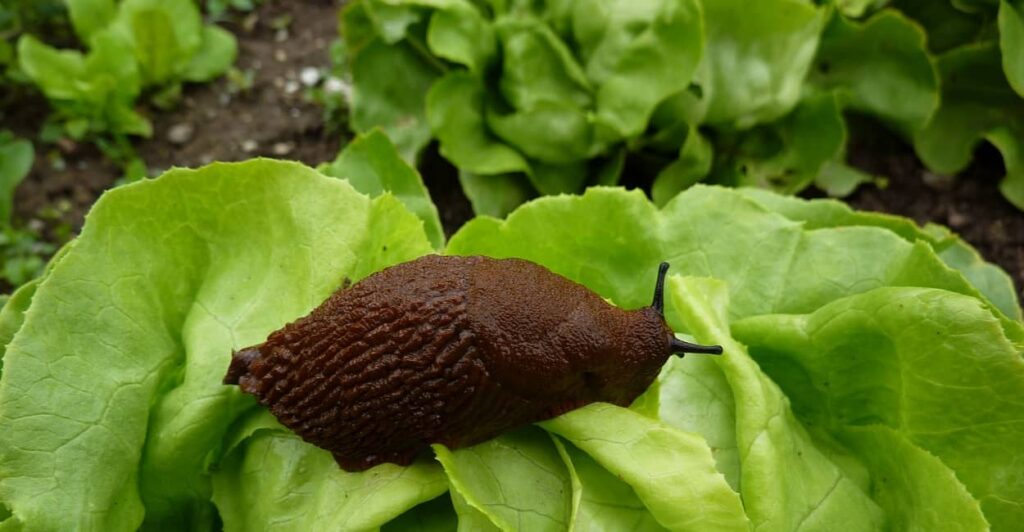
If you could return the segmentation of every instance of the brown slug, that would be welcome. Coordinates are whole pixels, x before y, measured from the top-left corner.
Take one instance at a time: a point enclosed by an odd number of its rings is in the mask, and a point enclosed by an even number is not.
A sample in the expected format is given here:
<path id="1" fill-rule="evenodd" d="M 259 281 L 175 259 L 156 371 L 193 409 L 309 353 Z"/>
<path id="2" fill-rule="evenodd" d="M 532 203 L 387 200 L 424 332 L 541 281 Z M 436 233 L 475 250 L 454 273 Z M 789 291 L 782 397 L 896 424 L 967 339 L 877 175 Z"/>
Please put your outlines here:
<path id="1" fill-rule="evenodd" d="M 720 346 L 701 346 L 677 340 L 663 319 L 663 286 L 668 263 L 660 265 L 652 306 L 630 311 L 616 308 L 585 287 L 526 260 L 430 255 L 377 272 L 352 286 L 339 289 L 310 314 L 271 334 L 265 343 L 238 351 L 233 356 L 224 383 L 235 384 L 267 406 L 280 422 L 309 442 L 330 451 L 343 469 L 356 472 L 386 462 L 407 465 L 433 442 L 456 448 L 482 442 L 518 426 L 547 419 L 598 400 L 626 407 L 649 387 L 671 353 L 721 353 Z"/>

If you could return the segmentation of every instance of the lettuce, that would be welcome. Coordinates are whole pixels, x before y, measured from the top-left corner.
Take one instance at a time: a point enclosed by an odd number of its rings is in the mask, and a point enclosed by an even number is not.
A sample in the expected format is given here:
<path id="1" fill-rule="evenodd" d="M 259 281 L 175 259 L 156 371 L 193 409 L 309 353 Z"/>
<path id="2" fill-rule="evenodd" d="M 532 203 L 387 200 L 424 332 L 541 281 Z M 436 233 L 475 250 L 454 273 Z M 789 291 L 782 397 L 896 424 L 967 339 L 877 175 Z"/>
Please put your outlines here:
<path id="1" fill-rule="evenodd" d="M 835 202 L 784 198 L 767 192 L 695 186 L 658 208 L 639 193 L 610 188 L 536 200 L 515 210 L 505 221 L 478 216 L 449 240 L 444 253 L 526 257 L 585 285 L 625 309 L 648 304 L 657 263 L 667 259 L 673 267 L 667 288 L 667 318 L 673 329 L 726 347 L 724 356 L 671 359 L 651 388 L 630 409 L 597 403 L 466 449 L 433 448 L 435 456 L 405 468 L 386 464 L 358 474 L 340 471 L 326 452 L 302 442 L 245 394 L 220 382 L 232 349 L 252 344 L 314 307 L 343 282 L 434 251 L 422 218 L 405 207 L 421 200 L 410 174 L 397 171 L 399 152 L 369 135 L 333 168 L 373 196 L 297 164 L 262 160 L 177 171 L 110 191 L 96 204 L 80 237 L 60 254 L 40 281 L 17 292 L 0 311 L 3 370 L 0 383 L 0 528 L 25 530 L 173 528 L 206 529 L 478 530 L 551 529 L 789 530 L 823 529 L 1013 530 L 1024 516 L 1024 468 L 1015 449 L 1024 434 L 1024 329 L 1011 282 L 954 235 L 894 217 L 855 212 Z M 406 191 L 404 199 L 381 190 L 392 176 Z"/>
<path id="2" fill-rule="evenodd" d="M 57 118 L 71 138 L 80 139 L 90 135 L 121 137 L 132 135 L 148 137 L 153 133 L 151 123 L 134 109 L 136 101 L 145 89 L 159 89 L 152 99 L 159 105 L 173 102 L 180 92 L 182 82 L 209 82 L 229 69 L 237 54 L 237 44 L 232 33 L 215 26 L 204 24 L 198 7 L 190 0 L 122 0 L 115 5 L 114 0 L 66 0 L 72 25 L 88 52 L 56 49 L 27 34 L 18 39 L 18 58 L 21 69 L 49 100 Z"/>
<path id="3" fill-rule="evenodd" d="M 931 171 L 950 175 L 964 170 L 978 141 L 990 142 L 1000 150 L 1008 171 L 1000 190 L 1009 201 L 1024 210 L 1020 112 L 1024 85 L 1024 6 L 1018 1 L 812 0 L 572 0 L 553 2 L 442 0 L 356 0 L 344 8 L 341 27 L 354 88 L 350 123 L 358 133 L 380 127 L 394 138 L 410 163 L 434 139 L 441 154 L 459 169 L 462 186 L 476 213 L 501 217 L 534 196 L 578 192 L 590 185 L 616 185 L 625 166 L 632 170 L 632 180 L 650 181 L 658 205 L 699 181 L 733 186 L 752 185 L 793 194 L 811 185 L 842 197 L 876 178 L 846 165 L 847 112 L 870 114 L 911 143 Z"/>

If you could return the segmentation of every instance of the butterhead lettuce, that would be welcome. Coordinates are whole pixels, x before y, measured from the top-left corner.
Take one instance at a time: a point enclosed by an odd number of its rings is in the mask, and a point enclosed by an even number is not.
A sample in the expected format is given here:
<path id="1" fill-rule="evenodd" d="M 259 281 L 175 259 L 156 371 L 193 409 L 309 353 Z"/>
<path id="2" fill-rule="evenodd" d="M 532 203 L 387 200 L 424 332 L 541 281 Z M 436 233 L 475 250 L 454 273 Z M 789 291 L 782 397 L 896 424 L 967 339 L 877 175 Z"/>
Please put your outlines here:
<path id="1" fill-rule="evenodd" d="M 302 441 L 236 387 L 220 384 L 233 350 L 262 341 L 272 331 L 310 311 L 340 285 L 432 251 L 423 210 L 414 214 L 396 196 L 378 190 L 358 191 L 347 182 L 292 163 L 257 160 L 181 171 L 109 191 L 95 206 L 80 237 L 56 259 L 41 280 L 10 297 L 0 314 L 0 341 L 4 342 L 0 397 L 0 529 L 34 530 L 163 528 L 273 530 L 664 530 L 1013 530 L 1024 517 L 1024 467 L 1016 448 L 1024 436 L 1024 331 L 1011 282 L 955 236 L 893 217 L 856 213 L 837 204 L 706 186 L 693 187 L 659 208 L 638 192 L 607 187 L 529 202 L 503 220 L 479 216 L 450 239 L 443 253 L 527 258 L 583 284 L 625 309 L 648 305 L 659 261 L 671 262 L 665 313 L 674 331 L 725 347 L 723 356 L 673 358 L 652 386 L 630 409 L 597 403 L 469 448 L 434 447 L 434 455 L 405 468 L 387 464 L 357 474 L 339 470 L 328 453 Z M 354 182 L 379 186 L 373 168 L 389 168 L 398 151 L 366 148 L 345 172 L 367 171 Z"/>

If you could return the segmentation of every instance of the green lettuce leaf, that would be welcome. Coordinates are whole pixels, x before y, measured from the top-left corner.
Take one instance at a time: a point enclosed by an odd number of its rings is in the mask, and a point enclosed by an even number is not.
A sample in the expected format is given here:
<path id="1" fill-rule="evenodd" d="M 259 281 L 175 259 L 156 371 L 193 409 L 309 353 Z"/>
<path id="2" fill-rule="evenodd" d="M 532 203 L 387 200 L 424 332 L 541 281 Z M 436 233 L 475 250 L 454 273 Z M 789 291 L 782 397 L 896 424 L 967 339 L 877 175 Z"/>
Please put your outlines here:
<path id="1" fill-rule="evenodd" d="M 460 525 L 450 496 L 442 495 L 430 501 L 423 503 L 408 511 L 381 527 L 382 532 L 450 532 L 457 529 Z"/>
<path id="2" fill-rule="evenodd" d="M 1020 350 L 1003 335 L 1000 323 L 977 299 L 937 289 L 885 287 L 835 301 L 808 314 L 753 316 L 732 324 L 738 339 L 747 344 L 758 363 L 786 393 L 797 415 L 809 425 L 838 434 L 847 427 L 883 425 L 907 440 L 905 444 L 895 443 L 895 448 L 917 447 L 936 457 L 951 472 L 913 479 L 913 490 L 926 490 L 922 484 L 960 480 L 979 505 L 994 529 L 1012 530 L 1024 515 L 1024 489 L 1019 481 L 1020 465 L 1016 448 L 1024 430 L 1024 363 Z M 950 529 L 982 528 L 984 522 L 959 490 L 935 484 L 933 497 L 944 489 L 962 501 L 950 507 L 948 517 L 962 520 L 965 528 L 950 524 Z M 878 447 L 860 440 L 865 455 L 880 452 Z M 892 457 L 866 459 L 883 467 Z M 919 515 L 916 519 L 935 520 L 935 516 Z M 876 483 L 887 477 L 877 474 Z"/>
<path id="3" fill-rule="evenodd" d="M 389 193 L 369 198 L 345 183 L 291 163 L 260 160 L 168 172 L 164 177 L 112 190 L 97 204 L 78 240 L 60 252 L 40 282 L 15 294 L 0 312 L 0 342 L 7 343 L 0 380 L 0 527 L 38 529 L 84 528 L 438 530 L 813 529 L 1012 529 L 1024 507 L 1016 449 L 1024 416 L 1024 338 L 1019 318 L 992 303 L 1005 288 L 971 249 L 950 232 L 887 216 L 853 212 L 836 202 L 794 200 L 759 191 L 695 186 L 658 209 L 639 192 L 595 187 L 582 196 L 545 197 L 515 210 L 505 221 L 480 216 L 451 238 L 446 253 L 526 257 L 585 285 L 625 309 L 648 305 L 659 261 L 673 263 L 668 285 L 666 319 L 673 329 L 725 347 L 723 356 L 674 358 L 631 409 L 597 403 L 466 449 L 434 447 L 437 463 L 424 456 L 407 469 L 387 464 L 357 474 L 340 471 L 329 454 L 300 440 L 250 397 L 220 382 L 230 354 L 307 312 L 341 284 L 432 251 L 421 220 Z M 379 185 L 380 171 L 397 171 L 397 155 L 370 135 L 354 145 L 348 171 Z"/>
<path id="4" fill-rule="evenodd" d="M 573 487 L 573 506 L 570 530 L 668 530 L 660 526 L 631 487 L 599 464 L 587 454 L 555 437 L 553 440 L 570 474 Z"/>
<path id="5" fill-rule="evenodd" d="M 133 46 L 130 40 L 118 31 L 108 29 L 93 36 L 88 55 L 70 50 L 58 50 L 42 43 L 30 35 L 21 36 L 18 43 L 19 66 L 48 98 L 58 117 L 68 123 L 77 122 L 85 126 L 77 128 L 79 138 L 90 132 L 149 136 L 152 132 L 150 123 L 132 108 L 142 89 L 142 78 L 138 67 L 133 58 Z"/>
<path id="6" fill-rule="evenodd" d="M 116 0 L 64 0 L 75 32 L 81 41 L 88 43 L 93 35 L 104 28 L 113 21 L 116 15 Z"/>
<path id="7" fill-rule="evenodd" d="M 439 444 L 433 446 L 438 460 L 443 466 L 454 491 L 458 493 L 468 505 L 499 529 L 508 531 L 519 530 L 565 530 L 569 526 L 572 503 L 572 487 L 569 474 L 550 438 L 537 428 L 527 428 L 508 433 L 472 447 L 455 450 L 450 450 Z"/>
<path id="8" fill-rule="evenodd" d="M 700 436 L 679 431 L 635 412 L 608 404 L 596 403 L 544 422 L 540 426 L 566 439 L 593 459 L 610 473 L 630 486 L 660 525 L 671 530 L 747 530 L 750 524 L 738 494 L 729 487 L 724 478 L 716 469 L 707 442 Z"/>
<path id="9" fill-rule="evenodd" d="M 487 175 L 480 175 L 464 171 L 459 171 L 459 181 L 463 190 L 470 202 L 475 213 L 480 216 L 486 216 L 502 218 L 520 205 L 536 195 L 529 183 L 521 174 L 510 173 Z"/>
<path id="10" fill-rule="evenodd" d="M 321 165 L 318 169 L 323 174 L 345 179 L 357 190 L 374 198 L 387 192 L 392 194 L 411 212 L 423 222 L 425 233 L 435 249 L 441 249 L 444 245 L 444 234 L 437 210 L 419 173 L 402 159 L 395 146 L 379 129 L 356 138 L 347 145 L 333 162 Z"/>
<path id="11" fill-rule="evenodd" d="M 434 84 L 427 96 L 426 103 L 430 126 L 440 141 L 440 152 L 462 170 L 473 174 L 486 175 L 529 171 L 528 163 L 518 152 L 492 136 L 484 124 L 486 91 L 479 79 L 467 73 L 451 72 Z"/>
<path id="12" fill-rule="evenodd" d="M 36 279 L 22 285 L 5 300 L 0 307 L 0 376 L 2 376 L 3 362 L 7 347 L 14 336 L 24 323 L 24 316 L 30 305 L 40 279 Z"/>
<path id="13" fill-rule="evenodd" d="M 7 521 L 44 529 L 101 528 L 138 528 L 145 518 L 147 526 L 191 527 L 212 516 L 208 467 L 230 422 L 252 404 L 252 399 L 219 383 L 231 351 L 261 341 L 267 333 L 313 308 L 347 277 L 355 281 L 387 265 L 404 261 L 431 251 L 420 222 L 389 195 L 370 200 L 339 180 L 329 179 L 297 164 L 258 160 L 240 164 L 216 164 L 197 171 L 175 170 L 158 179 L 118 188 L 102 197 L 89 216 L 81 235 L 38 287 L 20 329 L 7 347 L 0 389 L 0 465 L 5 473 L 0 481 L 0 499 L 13 515 Z M 60 470 L 59 481 L 50 474 Z"/>
<path id="14" fill-rule="evenodd" d="M 1010 84 L 1018 94 L 1024 97 L 1024 4 L 1019 1 L 1001 0 L 998 15 L 998 21 L 1003 68 Z"/>
<path id="15" fill-rule="evenodd" d="M 408 46 L 387 46 L 383 41 L 373 40 L 358 50 L 350 60 L 353 79 L 352 104 L 350 108 L 350 120 L 355 132 L 365 133 L 379 126 L 397 146 L 404 159 L 411 163 L 415 162 L 417 154 L 431 139 L 430 127 L 427 123 L 424 96 L 439 76 L 437 68 Z"/>
<path id="16" fill-rule="evenodd" d="M 540 198 L 513 212 L 504 222 L 480 217 L 465 225 L 450 241 L 446 252 L 459 255 L 482 254 L 498 257 L 515 256 L 532 260 L 593 289 L 625 309 L 647 305 L 658 263 L 665 259 L 673 264 L 674 271 L 693 276 L 708 276 L 726 281 L 731 286 L 730 318 L 770 313 L 807 312 L 841 297 L 889 285 L 935 287 L 977 297 L 983 297 L 961 274 L 945 265 L 926 242 L 911 243 L 880 227 L 837 227 L 804 231 L 799 223 L 772 212 L 735 191 L 714 187 L 697 186 L 678 196 L 659 212 L 640 192 L 596 187 L 577 197 Z M 1024 338 L 1021 325 L 987 302 L 987 308 L 998 317 L 1011 338 Z M 557 253 L 535 243 L 536 235 L 544 235 L 545 242 L 560 242 Z"/>
<path id="17" fill-rule="evenodd" d="M 1000 190 L 1009 201 L 1019 208 L 1024 209 L 1024 161 L 1021 154 L 1024 149 L 1024 109 L 1021 98 L 1008 83 L 1004 75 L 998 47 L 992 42 L 956 48 L 940 57 L 939 66 L 943 85 L 942 104 L 925 128 L 914 135 L 914 147 L 919 157 L 933 171 L 945 174 L 954 174 L 963 170 L 970 163 L 975 146 L 982 140 L 990 141 L 1003 155 L 1007 173 L 1000 184 Z"/>
<path id="18" fill-rule="evenodd" d="M 716 0 L 704 3 L 706 31 L 705 55 L 697 78 L 709 103 L 705 120 L 709 123 L 742 129 L 775 119 L 790 112 L 800 99 L 802 86 L 809 70 L 826 20 L 826 9 L 803 0 L 768 0 L 753 2 L 742 0 Z"/>
<path id="19" fill-rule="evenodd" d="M 253 431 L 229 452 L 213 473 L 213 497 L 226 531 L 273 530 L 375 530 L 419 504 L 444 494 L 449 487 L 440 465 L 422 461 L 406 468 L 389 464 L 358 473 L 347 473 L 339 468 L 329 453 L 305 442 L 279 425 L 276 429 L 261 428 Z M 277 424 L 269 412 L 261 411 L 258 416 L 270 419 L 254 421 L 259 425 Z"/>
<path id="20" fill-rule="evenodd" d="M 706 357 L 694 357 L 685 361 L 673 356 L 664 367 L 657 381 L 659 400 L 658 418 L 665 423 L 681 430 L 702 435 L 710 446 L 717 468 L 736 492 L 740 484 L 740 470 L 739 451 L 736 441 L 735 399 L 723 372 L 714 360 Z M 674 323 L 680 322 L 674 307 L 670 305 L 667 310 L 667 321 Z"/>
<path id="21" fill-rule="evenodd" d="M 652 200 L 661 207 L 677 194 L 695 184 L 707 176 L 711 170 L 713 159 L 713 147 L 706 137 L 700 133 L 698 129 L 691 127 L 686 134 L 686 138 L 679 151 L 679 157 L 659 172 L 652 185 L 651 192 Z"/>
<path id="22" fill-rule="evenodd" d="M 433 52 L 440 57 L 465 66 L 472 72 L 483 73 L 495 59 L 497 52 L 497 42 L 494 29 L 476 6 L 467 2 L 458 2 L 446 9 L 440 9 L 431 16 L 427 36 L 427 44 Z"/>
<path id="23" fill-rule="evenodd" d="M 858 455 L 877 480 L 872 483 L 872 495 L 875 501 L 886 510 L 890 525 L 894 530 L 946 531 L 989 530 L 989 526 L 978 504 L 952 471 L 937 458 L 911 443 L 893 430 L 880 426 L 864 426 L 844 429 L 838 437 Z"/>
<path id="24" fill-rule="evenodd" d="M 716 183 L 738 186 L 751 186 L 769 189 L 784 193 L 796 193 L 814 182 L 826 165 L 842 156 L 847 134 L 845 123 L 835 94 L 826 92 L 805 98 L 789 115 L 769 125 L 764 125 L 734 136 L 726 134 L 721 136 L 722 151 L 728 155 L 720 160 L 713 172 L 713 178 Z"/>
<path id="25" fill-rule="evenodd" d="M 1022 321 L 1022 313 L 1012 278 L 998 266 L 984 261 L 978 252 L 958 236 L 941 226 L 931 225 L 921 228 L 909 219 L 883 213 L 855 211 L 844 203 L 833 200 L 806 200 L 783 196 L 756 189 L 740 189 L 739 193 L 763 206 L 792 220 L 802 222 L 809 229 L 836 227 L 862 226 L 884 228 L 912 243 L 920 241 L 928 244 L 948 266 L 957 270 L 1006 316 L 1016 321 Z"/>
<path id="26" fill-rule="evenodd" d="M 13 198 L 15 189 L 30 172 L 35 156 L 34 148 L 30 141 L 22 139 L 17 139 L 7 133 L 0 132 L 0 228 L 7 226 L 10 222 L 13 205 Z"/>
<path id="27" fill-rule="evenodd" d="M 884 10 L 863 23 L 850 21 L 840 16 L 834 16 L 823 33 L 821 43 L 809 81 L 826 88 L 837 90 L 844 98 L 850 108 L 869 113 L 891 124 L 907 135 L 924 126 L 939 105 L 939 80 L 935 65 L 925 46 L 927 35 L 922 28 L 896 10 Z"/>
<path id="28" fill-rule="evenodd" d="M 730 336 L 728 321 L 728 290 L 722 281 L 671 276 L 667 292 L 686 329 L 691 330 L 699 341 L 721 344 L 725 352 L 717 362 L 732 390 L 736 406 L 736 443 L 740 450 L 739 456 L 741 472 L 739 482 L 745 508 L 753 527 L 783 530 L 818 529 L 839 522 L 848 530 L 874 530 L 880 528 L 885 519 L 882 511 L 866 493 L 857 475 L 852 475 L 834 461 L 827 450 L 822 450 L 796 419 L 784 394 L 747 354 L 745 348 Z"/>
<path id="29" fill-rule="evenodd" d="M 188 63 L 183 67 L 182 76 L 184 80 L 192 82 L 204 82 L 213 80 L 228 70 L 235 61 L 237 54 L 237 42 L 231 33 L 217 26 L 205 26 L 202 31 L 202 39 L 200 47 Z"/>
<path id="30" fill-rule="evenodd" d="M 583 58 L 588 79 L 596 85 L 596 120 L 614 130 L 620 138 L 629 138 L 642 133 L 657 104 L 671 95 L 685 89 L 690 82 L 703 53 L 703 23 L 698 3 L 693 0 L 676 1 L 656 0 L 586 0 L 572 3 L 573 32 L 580 47 L 579 55 Z"/>

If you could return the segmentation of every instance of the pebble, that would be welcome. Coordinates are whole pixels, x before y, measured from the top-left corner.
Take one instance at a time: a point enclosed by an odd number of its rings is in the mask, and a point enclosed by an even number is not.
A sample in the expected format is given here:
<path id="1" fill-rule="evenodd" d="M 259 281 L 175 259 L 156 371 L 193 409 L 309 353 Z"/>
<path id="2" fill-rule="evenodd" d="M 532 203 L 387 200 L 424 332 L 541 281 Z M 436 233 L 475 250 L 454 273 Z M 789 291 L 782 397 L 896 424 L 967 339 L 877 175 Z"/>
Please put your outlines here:
<path id="1" fill-rule="evenodd" d="M 255 152 L 258 148 L 258 144 L 255 140 L 250 139 L 244 140 L 241 144 L 241 148 L 244 152 L 249 153 Z"/>
<path id="2" fill-rule="evenodd" d="M 288 60 L 288 56 L 286 52 L 282 49 L 277 49 L 274 53 L 274 57 L 276 61 L 280 62 L 284 62 Z"/>
<path id="3" fill-rule="evenodd" d="M 967 225 L 970 221 L 970 217 L 963 214 L 957 211 L 950 207 L 947 219 L 949 225 L 955 228 L 960 227 Z"/>
<path id="4" fill-rule="evenodd" d="M 951 175 L 937 174 L 926 170 L 922 175 L 923 182 L 932 189 L 941 190 L 947 190 L 951 189 L 955 182 L 955 177 Z"/>
<path id="5" fill-rule="evenodd" d="M 352 86 L 341 79 L 336 77 L 329 77 L 324 84 L 324 91 L 329 94 L 343 95 L 347 99 L 351 99 Z"/>
<path id="6" fill-rule="evenodd" d="M 292 80 L 287 80 L 284 85 L 284 92 L 289 95 L 295 94 L 301 87 L 298 81 Z"/>
<path id="7" fill-rule="evenodd" d="M 305 67 L 300 72 L 299 77 L 301 82 L 308 87 L 312 87 L 318 84 L 321 79 L 321 73 L 319 69 L 315 67 Z"/>
<path id="8" fill-rule="evenodd" d="M 194 127 L 189 123 L 179 123 L 170 127 L 167 133 L 167 140 L 173 144 L 179 145 L 183 145 L 189 142 L 194 137 Z"/>
<path id="9" fill-rule="evenodd" d="M 295 147 L 295 143 L 291 142 L 278 142 L 273 145 L 271 151 L 276 156 L 283 156 L 287 155 L 293 151 Z"/>

